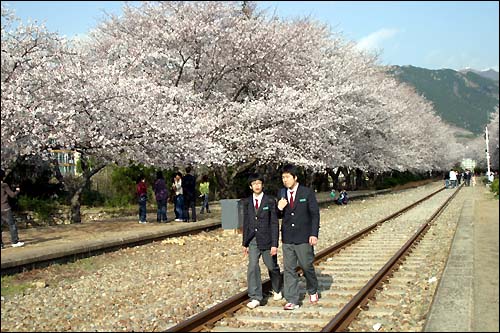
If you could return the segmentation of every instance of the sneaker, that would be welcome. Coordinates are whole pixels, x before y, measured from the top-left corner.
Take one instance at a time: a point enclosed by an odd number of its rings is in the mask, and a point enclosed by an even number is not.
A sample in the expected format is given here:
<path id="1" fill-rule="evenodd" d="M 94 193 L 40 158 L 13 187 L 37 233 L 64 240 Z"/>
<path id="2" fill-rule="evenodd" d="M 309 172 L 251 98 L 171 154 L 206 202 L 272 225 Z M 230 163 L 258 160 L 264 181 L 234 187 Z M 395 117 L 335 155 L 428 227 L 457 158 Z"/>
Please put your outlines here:
<path id="1" fill-rule="evenodd" d="M 280 292 L 278 292 L 272 291 L 273 296 L 273 300 L 278 301 L 282 299 L 283 298 L 281 290 Z"/>
<path id="2" fill-rule="evenodd" d="M 299 308 L 300 306 L 296 304 L 292 303 L 288 303 L 284 306 L 284 310 L 294 310 Z"/>
<path id="3" fill-rule="evenodd" d="M 178 222 L 183 222 L 183 219 L 180 219 L 176 218 L 175 221 Z"/>
<path id="4" fill-rule="evenodd" d="M 316 291 L 316 293 L 309 296 L 310 300 L 310 303 L 317 303 L 319 299 L 318 293 Z"/>
<path id="5" fill-rule="evenodd" d="M 23 242 L 18 241 L 17 243 L 12 244 L 12 247 L 20 247 L 24 246 L 25 243 Z"/>
<path id="6" fill-rule="evenodd" d="M 256 300 L 251 300 L 246 306 L 251 309 L 253 309 L 257 307 L 258 306 L 260 306 L 260 301 Z"/>
<path id="7" fill-rule="evenodd" d="M 140 224 L 145 224 L 148 222 L 144 221 L 139 221 Z"/>

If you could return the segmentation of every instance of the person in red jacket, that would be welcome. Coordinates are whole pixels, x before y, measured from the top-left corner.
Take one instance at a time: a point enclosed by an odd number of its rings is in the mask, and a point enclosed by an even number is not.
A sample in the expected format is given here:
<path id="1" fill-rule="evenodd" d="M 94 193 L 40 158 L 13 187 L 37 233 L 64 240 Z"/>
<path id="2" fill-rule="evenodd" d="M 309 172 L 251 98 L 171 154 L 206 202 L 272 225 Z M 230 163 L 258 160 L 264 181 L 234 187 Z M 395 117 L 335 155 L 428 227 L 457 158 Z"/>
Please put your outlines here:
<path id="1" fill-rule="evenodd" d="M 146 215 L 147 193 L 147 185 L 144 176 L 141 176 L 139 181 L 137 185 L 137 190 L 136 190 L 138 198 L 139 208 L 139 223 L 143 224 L 147 223 L 146 220 Z"/>

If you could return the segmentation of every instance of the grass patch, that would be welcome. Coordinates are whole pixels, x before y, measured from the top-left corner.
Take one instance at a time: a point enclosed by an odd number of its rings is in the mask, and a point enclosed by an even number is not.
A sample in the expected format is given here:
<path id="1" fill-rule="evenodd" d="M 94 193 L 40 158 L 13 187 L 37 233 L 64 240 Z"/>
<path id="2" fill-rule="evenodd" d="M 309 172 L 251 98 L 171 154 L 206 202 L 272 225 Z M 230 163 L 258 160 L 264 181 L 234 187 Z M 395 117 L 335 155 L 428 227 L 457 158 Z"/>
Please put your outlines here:
<path id="1" fill-rule="evenodd" d="M 39 281 L 45 282 L 47 286 L 55 286 L 63 282 L 70 283 L 79 279 L 83 276 L 90 274 L 98 270 L 102 265 L 97 256 L 96 257 L 83 258 L 71 263 L 63 264 L 53 264 L 49 267 L 31 270 L 13 275 L 5 276 L 1 277 L 1 295 L 5 297 L 16 295 L 21 295 L 29 288 L 34 288 L 33 283 Z"/>
<path id="2" fill-rule="evenodd" d="M 17 280 L 15 276 L 3 276 L 5 277 L 1 277 L 1 296 L 6 297 L 24 293 L 26 289 L 32 287 L 31 282 L 22 282 Z"/>

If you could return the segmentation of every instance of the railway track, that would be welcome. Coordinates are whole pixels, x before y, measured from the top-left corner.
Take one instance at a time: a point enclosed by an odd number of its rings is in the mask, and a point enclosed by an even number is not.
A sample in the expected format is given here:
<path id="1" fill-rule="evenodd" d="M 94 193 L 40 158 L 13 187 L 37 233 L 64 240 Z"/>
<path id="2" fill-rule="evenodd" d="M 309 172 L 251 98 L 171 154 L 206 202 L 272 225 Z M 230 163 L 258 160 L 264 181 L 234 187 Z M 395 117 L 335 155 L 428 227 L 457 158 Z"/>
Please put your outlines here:
<path id="1" fill-rule="evenodd" d="M 425 237 L 433 222 L 458 192 L 461 187 L 454 191 L 446 191 L 442 188 L 421 199 L 414 203 L 318 253 L 315 258 L 315 265 L 319 284 L 320 302 L 312 305 L 305 301 L 299 309 L 292 311 L 283 311 L 284 301 L 265 300 L 263 306 L 250 310 L 245 305 L 248 300 L 246 290 L 170 328 L 169 332 L 184 331 L 245 332 L 258 331 L 322 331 L 327 332 L 347 330 L 360 311 L 367 317 L 383 318 L 390 317 L 399 305 L 398 300 L 404 296 L 405 287 L 416 273 L 422 256 L 427 257 L 432 251 L 432 237 Z M 301 277 L 301 298 L 305 293 L 305 279 Z M 267 279 L 263 284 L 263 291 L 270 291 L 270 283 Z M 376 294 L 377 302 L 372 302 Z"/>
<path id="2" fill-rule="evenodd" d="M 78 243 L 68 250 L 63 243 L 58 246 L 54 246 L 56 249 L 52 251 L 41 251 L 26 255 L 16 259 L 2 261 L 1 275 L 3 276 L 16 274 L 22 272 L 47 267 L 53 264 L 64 264 L 73 262 L 77 260 L 115 251 L 125 248 L 143 245 L 168 238 L 199 233 L 205 231 L 217 229 L 221 227 L 220 216 L 212 219 L 213 221 L 207 224 L 206 223 L 189 225 L 189 228 L 182 228 L 171 231 L 166 230 L 152 234 L 142 235 L 134 235 L 130 237 L 123 238 L 114 236 L 104 241 L 84 242 Z M 391 189 L 373 191 L 362 191 L 351 195 L 351 200 L 355 200 L 379 194 L 391 192 Z M 317 200 L 320 207 L 332 204 L 333 200 L 328 197 L 324 197 Z M 126 217 L 122 220 L 129 220 L 132 218 Z M 115 219 L 101 220 L 104 221 L 111 221 Z M 137 217 L 133 217 L 134 222 Z"/>

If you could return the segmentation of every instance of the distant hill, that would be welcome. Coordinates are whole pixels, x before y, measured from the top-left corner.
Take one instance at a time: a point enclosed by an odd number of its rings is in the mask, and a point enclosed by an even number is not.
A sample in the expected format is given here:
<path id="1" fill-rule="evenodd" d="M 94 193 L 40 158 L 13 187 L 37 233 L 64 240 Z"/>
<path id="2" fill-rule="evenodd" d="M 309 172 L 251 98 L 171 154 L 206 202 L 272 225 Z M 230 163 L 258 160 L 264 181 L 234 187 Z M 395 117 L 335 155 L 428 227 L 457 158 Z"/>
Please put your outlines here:
<path id="1" fill-rule="evenodd" d="M 491 79 L 495 81 L 499 81 L 499 72 L 496 71 L 492 69 L 484 70 L 485 71 L 480 71 L 468 68 L 458 71 L 462 73 L 472 72 L 477 74 L 483 77 Z"/>
<path id="2" fill-rule="evenodd" d="M 387 71 L 401 81 L 414 86 L 417 92 L 422 95 L 433 104 L 437 114 L 446 122 L 450 124 L 467 130 L 475 134 L 483 133 L 485 125 L 489 122 L 489 115 L 495 111 L 495 107 L 499 102 L 499 82 L 482 76 L 470 70 L 464 73 L 449 69 L 432 70 L 411 66 L 389 66 Z"/>

